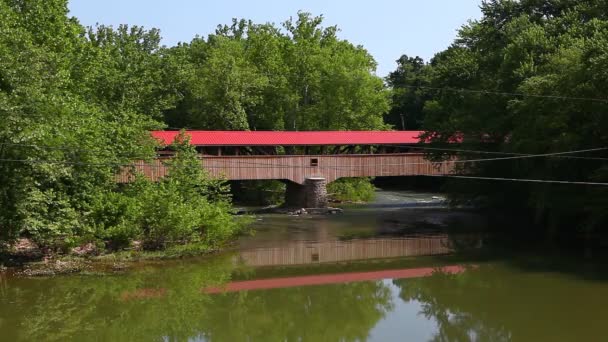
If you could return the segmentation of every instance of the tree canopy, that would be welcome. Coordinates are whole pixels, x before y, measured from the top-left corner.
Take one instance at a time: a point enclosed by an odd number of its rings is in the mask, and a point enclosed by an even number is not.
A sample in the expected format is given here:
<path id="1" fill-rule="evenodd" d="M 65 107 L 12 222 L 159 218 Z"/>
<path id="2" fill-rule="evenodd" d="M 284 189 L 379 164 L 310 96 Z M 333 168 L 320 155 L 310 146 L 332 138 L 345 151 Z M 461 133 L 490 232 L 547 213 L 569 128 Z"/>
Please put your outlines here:
<path id="1" fill-rule="evenodd" d="M 230 199 L 223 195 L 226 188 L 190 166 L 200 164 L 194 151 L 179 142 L 174 146 L 179 157 L 170 164 L 171 174 L 165 181 L 153 184 L 142 179 L 124 187 L 115 183 L 115 174 L 136 161 L 154 157 L 156 144 L 148 132 L 153 129 L 178 128 L 245 130 L 305 130 L 386 129 L 383 116 L 388 109 L 388 94 L 381 79 L 374 74 L 376 63 L 365 49 L 337 37 L 338 27 L 322 27 L 323 17 L 302 12 L 278 26 L 236 19 L 229 25 L 218 25 L 216 33 L 171 47 L 162 46 L 159 30 L 126 25 L 85 27 L 68 14 L 67 0 L 0 0 L 0 174 L 0 241 L 10 241 L 20 237 L 28 237 L 45 246 L 69 246 L 91 240 L 123 245 L 134 239 L 145 239 L 153 245 L 164 245 L 168 241 L 200 241 L 219 243 L 237 231 L 237 226 L 229 223 Z"/>
<path id="2" fill-rule="evenodd" d="M 125 189 L 115 183 L 115 173 L 135 161 L 154 157 L 155 144 L 148 131 L 163 127 L 163 112 L 174 107 L 179 97 L 170 78 L 173 74 L 160 41 L 159 31 L 127 26 L 85 28 L 68 15 L 67 0 L 31 1 L 1 0 L 0 7 L 0 241 L 10 241 L 18 237 L 28 237 L 45 246 L 66 247 L 88 240 L 107 241 L 153 237 L 154 227 L 173 230 L 166 236 L 177 239 L 196 240 L 204 237 L 209 242 L 218 240 L 235 227 L 229 223 L 229 202 L 224 198 L 211 198 L 209 193 L 195 193 L 172 185 L 181 178 L 198 180 L 187 184 L 193 188 L 203 188 L 206 181 L 195 173 L 175 169 L 173 181 L 146 185 L 139 181 Z M 165 214 L 173 210 L 173 215 L 159 216 L 148 216 L 144 222 L 138 216 L 144 207 L 154 205 L 164 193 Z M 185 159 L 196 160 L 196 156 L 181 148 Z M 189 215 L 177 215 L 187 210 Z"/>
<path id="3" fill-rule="evenodd" d="M 493 0 L 481 2 L 482 18 L 468 23 L 459 30 L 458 37 L 450 47 L 439 53 L 427 64 L 405 56 L 400 60 L 398 69 L 389 76 L 388 82 L 393 88 L 393 106 L 390 117 L 394 125 L 399 113 L 421 118 L 429 140 L 442 145 L 457 136 L 466 149 L 518 154 L 537 154 L 594 149 L 608 146 L 608 118 L 605 114 L 608 109 L 606 68 L 608 64 L 608 20 L 605 1 L 582 0 L 578 1 Z M 494 208 L 513 208 L 530 210 L 539 221 L 555 226 L 559 219 L 570 218 L 580 222 L 581 217 L 590 218 L 581 226 L 596 227 L 606 220 L 606 189 L 602 187 L 531 183 L 452 181 L 452 199 L 472 200 Z M 569 156 L 463 164 L 460 171 L 472 175 L 487 177 L 597 182 L 608 181 L 608 172 L 605 161 L 592 158 L 606 157 L 605 150 Z M 458 153 L 463 160 L 488 157 L 480 154 Z M 451 154 L 440 154 L 444 158 Z"/>
<path id="4" fill-rule="evenodd" d="M 219 25 L 215 33 L 206 38 L 196 37 L 189 43 L 170 48 L 167 52 L 167 60 L 175 65 L 178 93 L 182 95 L 175 109 L 165 112 L 165 118 L 169 126 L 202 129 L 255 130 L 309 130 L 386 129 L 382 117 L 388 109 L 388 97 L 381 78 L 374 75 L 376 63 L 372 57 L 363 47 L 354 45 L 337 37 L 338 27 L 322 27 L 323 16 L 316 17 L 304 12 L 299 12 L 297 18 L 291 18 L 282 24 L 282 29 L 270 24 L 255 24 L 250 21 L 234 19 L 232 25 Z"/>

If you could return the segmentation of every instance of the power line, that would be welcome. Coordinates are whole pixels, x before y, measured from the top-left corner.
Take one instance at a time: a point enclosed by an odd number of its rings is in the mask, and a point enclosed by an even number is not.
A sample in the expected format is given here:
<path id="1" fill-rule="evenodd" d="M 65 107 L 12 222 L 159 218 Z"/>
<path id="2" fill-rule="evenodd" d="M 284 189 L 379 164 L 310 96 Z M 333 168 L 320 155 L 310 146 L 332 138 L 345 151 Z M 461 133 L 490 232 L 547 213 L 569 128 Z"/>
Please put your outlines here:
<path id="1" fill-rule="evenodd" d="M 415 145 L 382 145 L 384 146 L 397 147 L 401 148 L 406 147 L 413 149 L 426 150 L 434 151 L 455 152 L 469 153 L 482 154 L 501 155 L 512 156 L 533 156 L 534 154 L 503 152 L 476 150 L 459 149 L 441 148 L 428 147 Z M 608 158 L 594 157 L 586 157 L 574 156 L 560 155 L 558 156 L 547 156 L 550 157 L 560 158 L 575 159 L 602 160 L 608 160 Z"/>
<path id="2" fill-rule="evenodd" d="M 382 166 L 397 166 L 420 165 L 435 164 L 433 165 L 464 163 L 473 163 L 491 161 L 513 160 L 518 159 L 524 159 L 546 157 L 561 156 L 571 154 L 608 150 L 608 147 L 597 148 L 571 151 L 537 154 L 520 155 L 504 157 L 475 159 L 455 160 L 432 162 L 433 161 L 425 162 L 404 163 L 392 164 L 382 164 Z M 266 164 L 254 162 L 249 162 L 238 160 L 238 163 L 254 165 L 262 165 L 270 167 L 283 167 L 290 168 L 295 166 L 280 164 Z M 360 168 L 360 166 L 354 166 L 350 167 L 347 166 L 343 167 L 336 167 L 343 169 L 356 168 Z M 322 166 L 318 166 L 318 168 L 323 168 Z"/>
<path id="3" fill-rule="evenodd" d="M 449 178 L 466 179 L 479 180 L 502 181 L 527 182 L 528 183 L 541 183 L 560 184 L 583 185 L 589 185 L 608 186 L 608 183 L 596 182 L 565 181 L 557 180 L 532 179 L 510 178 L 489 177 L 471 176 L 446 175 L 422 175 L 420 176 L 430 177 Z"/>
<path id="4" fill-rule="evenodd" d="M 405 85 L 401 85 L 400 87 L 416 89 L 423 89 L 443 91 L 460 92 L 464 92 L 480 94 L 493 95 L 497 95 L 519 97 L 527 97 L 542 98 L 555 99 L 566 100 L 587 101 L 608 103 L 608 99 L 597 98 L 581 97 L 576 97 L 556 95 L 550 95 L 528 94 L 522 93 L 504 92 L 484 90 L 479 90 L 459 88 L 445 87 L 416 86 Z"/>
<path id="5" fill-rule="evenodd" d="M 543 157 L 549 157 L 566 155 L 571 154 L 600 151 L 604 150 L 608 150 L 608 147 L 600 147 L 602 148 L 597 148 L 582 150 L 571 151 L 550 153 L 538 154 L 518 155 L 514 156 L 494 158 L 478 159 L 459 161 L 454 162 L 474 162 L 489 161 L 506 160 L 521 159 L 525 159 Z"/>
<path id="6" fill-rule="evenodd" d="M 98 154 L 104 153 L 109 151 L 99 150 L 87 149 L 75 147 L 57 146 L 53 146 L 33 144 L 13 143 L 0 143 L 0 146 L 6 146 L 23 147 L 43 149 L 50 150 L 64 151 L 83 152 L 88 152 Z M 129 153 L 123 153 L 116 153 L 115 156 L 121 157 L 143 159 L 145 159 L 149 156 L 140 156 Z"/>
<path id="7" fill-rule="evenodd" d="M 7 162 L 23 163 L 46 164 L 70 165 L 94 166 L 121 166 L 125 167 L 130 166 L 138 166 L 135 164 L 107 163 L 100 163 L 78 162 L 73 161 L 53 160 L 29 159 L 0 159 L 0 161 Z M 152 167 L 156 166 L 150 165 Z"/>

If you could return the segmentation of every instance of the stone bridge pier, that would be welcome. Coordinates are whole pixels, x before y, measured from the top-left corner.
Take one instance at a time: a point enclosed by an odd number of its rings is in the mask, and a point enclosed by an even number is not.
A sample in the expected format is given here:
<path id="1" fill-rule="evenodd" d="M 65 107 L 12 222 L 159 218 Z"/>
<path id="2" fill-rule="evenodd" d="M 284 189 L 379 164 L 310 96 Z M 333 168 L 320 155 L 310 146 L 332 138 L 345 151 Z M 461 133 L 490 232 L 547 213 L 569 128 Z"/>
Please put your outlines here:
<path id="1" fill-rule="evenodd" d="M 285 203 L 288 208 L 325 208 L 328 206 L 327 193 L 327 182 L 325 178 L 321 177 L 309 177 L 311 178 L 306 178 L 303 185 L 294 182 L 288 181 L 286 187 Z"/>

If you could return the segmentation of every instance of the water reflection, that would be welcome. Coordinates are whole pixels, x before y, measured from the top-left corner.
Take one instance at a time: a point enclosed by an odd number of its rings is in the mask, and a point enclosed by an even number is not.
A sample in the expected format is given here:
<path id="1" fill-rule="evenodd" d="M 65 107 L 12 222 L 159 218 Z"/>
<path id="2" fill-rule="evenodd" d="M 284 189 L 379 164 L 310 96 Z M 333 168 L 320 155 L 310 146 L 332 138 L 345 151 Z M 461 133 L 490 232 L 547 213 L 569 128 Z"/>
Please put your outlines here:
<path id="1" fill-rule="evenodd" d="M 430 277 L 426 278 L 392 281 L 400 290 L 399 297 L 406 302 L 422 303 L 421 315 L 437 323 L 437 328 L 432 341 L 596 341 L 604 340 L 608 334 L 605 330 L 604 318 L 608 311 L 608 285 L 603 282 L 593 282 L 568 274 L 548 272 L 529 272 L 508 263 L 497 263 L 485 265 L 459 274 L 436 273 Z"/>
<path id="2" fill-rule="evenodd" d="M 254 267 L 267 266 L 287 266 L 347 262 L 351 261 L 418 256 L 426 256 L 450 254 L 456 249 L 481 247 L 483 239 L 480 234 L 469 234 L 464 232 L 457 235 L 449 234 L 446 227 L 475 229 L 484 223 L 478 215 L 467 214 L 441 209 L 429 210 L 421 209 L 371 211 L 367 210 L 351 211 L 337 217 L 301 217 L 267 216 L 255 224 L 257 233 L 254 237 L 241 239 L 238 251 L 238 262 Z"/>
<path id="3" fill-rule="evenodd" d="M 465 247 L 480 248 L 480 236 L 456 235 L 433 228 L 431 235 L 419 235 L 415 222 L 431 222 L 442 227 L 461 215 L 412 210 L 412 217 L 393 223 L 396 214 L 365 213 L 335 218 L 266 218 L 258 235 L 242 240 L 240 248 L 233 253 L 208 258 L 147 265 L 135 271 L 115 276 L 78 276 L 32 279 L 0 278 L 0 341 L 366 341 L 432 340 L 437 341 L 544 341 L 603 340 L 605 336 L 604 318 L 608 312 L 608 265 L 598 260 L 561 258 L 542 252 L 532 256 L 505 253 L 484 255 L 458 254 Z M 265 281 L 275 285 L 263 287 L 246 287 L 234 292 L 203 291 L 210 288 L 226 289 L 229 284 L 258 284 Z M 475 265 L 454 272 L 445 266 Z M 305 282 L 316 278 L 316 283 Z"/>
<path id="4" fill-rule="evenodd" d="M 223 268 L 231 263 L 209 267 L 206 263 L 195 267 L 189 266 L 143 270 L 129 275 L 109 277 L 59 277 L 51 279 L 14 279 L 7 290 L 0 298 L 0 320 L 3 328 L 1 340 L 85 341 L 89 340 L 112 341 L 142 341 L 147 340 L 184 341 L 198 338 L 213 341 L 330 341 L 352 341 L 365 339 L 370 329 L 392 309 L 394 299 L 386 285 L 379 281 L 361 282 L 213 295 L 201 294 L 200 287 L 212 283 L 219 283 L 225 275 Z"/>
<path id="5" fill-rule="evenodd" d="M 412 256 L 433 255 L 442 255 L 452 252 L 447 234 L 435 234 L 435 235 L 400 238 L 366 239 L 359 239 L 343 241 L 337 240 L 320 242 L 316 241 L 299 241 L 295 243 L 290 242 L 282 247 L 248 249 L 241 251 L 238 256 L 238 261 L 250 266 L 278 266 L 341 262 L 357 260 L 389 258 Z"/>
<path id="6" fill-rule="evenodd" d="M 608 308 L 608 287 L 604 279 L 592 280 L 566 273 L 536 269 L 525 269 L 515 263 L 491 261 L 459 272 L 444 272 L 430 264 L 435 271 L 404 279 L 360 281 L 351 278 L 348 282 L 213 294 L 202 293 L 201 288 L 223 284 L 231 279 L 230 270 L 236 275 L 231 255 L 206 261 L 176 263 L 170 267 L 151 266 L 129 274 L 107 277 L 59 277 L 48 279 L 9 279 L 0 295 L 0 340 L 89 341 L 148 341 L 153 340 L 176 341 L 196 340 L 219 341 L 385 341 L 392 336 L 425 336 L 436 341 L 520 341 L 549 340 L 553 341 L 598 340 L 605 334 L 603 320 Z M 366 268 L 375 270 L 362 274 L 404 271 L 392 268 L 392 263 L 364 262 Z M 308 265 L 307 272 L 321 275 L 326 271 L 317 265 L 312 272 Z M 329 275 L 348 276 L 353 272 L 338 273 Z M 263 272 L 256 273 L 249 276 L 256 280 Z M 289 268 L 286 273 L 302 273 Z M 415 263 L 410 259 L 404 260 L 399 263 Z"/>
<path id="7" fill-rule="evenodd" d="M 214 305 L 208 317 L 210 318 L 204 336 L 213 341 L 364 341 L 372 328 L 392 310 L 394 300 L 389 289 L 383 282 L 374 281 L 310 287 L 292 288 L 232 293 L 224 295 L 214 296 Z"/>
<path id="8" fill-rule="evenodd" d="M 90 341 L 119 341 L 162 340 L 164 336 L 172 340 L 183 341 L 205 330 L 203 312 L 211 302 L 210 297 L 201 295 L 200 286 L 218 285 L 229 280 L 232 267 L 231 258 L 227 256 L 200 263 L 175 263 L 168 267 L 150 266 L 128 274 L 113 276 L 78 276 L 32 279 L 10 279 L 6 292 L 0 295 L 0 321 L 4 322 L 0 341 Z"/>

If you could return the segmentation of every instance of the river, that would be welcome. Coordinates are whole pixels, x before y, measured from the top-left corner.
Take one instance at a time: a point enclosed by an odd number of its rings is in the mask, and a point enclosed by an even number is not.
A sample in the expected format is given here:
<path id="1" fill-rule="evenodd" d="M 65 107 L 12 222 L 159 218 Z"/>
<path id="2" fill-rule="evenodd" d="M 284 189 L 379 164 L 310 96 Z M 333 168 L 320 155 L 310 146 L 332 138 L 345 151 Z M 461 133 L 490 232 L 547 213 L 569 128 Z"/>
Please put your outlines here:
<path id="1" fill-rule="evenodd" d="M 146 263 L 118 275 L 78 275 L 43 278 L 18 278 L 0 274 L 0 341 L 606 341 L 608 336 L 604 321 L 608 315 L 608 263 L 580 254 L 514 247 L 493 247 L 500 237 L 487 233 L 489 219 L 471 212 L 449 210 L 439 207 L 423 207 L 442 200 L 440 195 L 402 192 L 380 192 L 374 204 L 348 206 L 343 214 L 326 216 L 263 215 L 254 223 L 255 235 L 240 238 L 233 250 L 210 257 Z"/>

